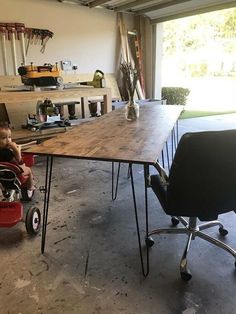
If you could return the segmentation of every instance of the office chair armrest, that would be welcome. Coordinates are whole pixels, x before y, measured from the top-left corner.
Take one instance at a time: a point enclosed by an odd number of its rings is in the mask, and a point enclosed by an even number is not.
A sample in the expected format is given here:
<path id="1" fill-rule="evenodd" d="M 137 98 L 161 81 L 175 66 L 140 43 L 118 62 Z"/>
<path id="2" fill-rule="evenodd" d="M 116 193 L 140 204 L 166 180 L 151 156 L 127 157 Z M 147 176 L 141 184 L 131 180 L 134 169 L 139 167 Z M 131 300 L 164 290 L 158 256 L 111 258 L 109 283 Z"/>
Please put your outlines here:
<path id="1" fill-rule="evenodd" d="M 154 165 L 154 166 L 158 172 L 162 181 L 164 185 L 167 185 L 169 180 L 168 176 L 164 168 L 157 162 Z"/>

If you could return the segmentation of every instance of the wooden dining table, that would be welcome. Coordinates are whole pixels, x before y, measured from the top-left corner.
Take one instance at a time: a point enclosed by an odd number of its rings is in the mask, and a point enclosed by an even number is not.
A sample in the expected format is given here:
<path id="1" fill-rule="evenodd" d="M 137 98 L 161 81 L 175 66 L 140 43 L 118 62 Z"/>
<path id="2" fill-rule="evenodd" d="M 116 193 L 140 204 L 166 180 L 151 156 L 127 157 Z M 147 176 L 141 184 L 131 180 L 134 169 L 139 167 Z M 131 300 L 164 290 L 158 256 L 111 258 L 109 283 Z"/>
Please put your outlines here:
<path id="1" fill-rule="evenodd" d="M 105 161 L 115 163 L 127 163 L 129 167 L 134 205 L 139 247 L 141 261 L 142 271 L 145 277 L 149 273 L 148 264 L 149 255 L 147 249 L 147 266 L 145 271 L 143 259 L 138 217 L 135 193 L 132 165 L 137 164 L 143 165 L 144 169 L 144 183 L 145 205 L 146 229 L 146 235 L 148 235 L 148 202 L 147 195 L 149 167 L 155 165 L 157 161 L 161 156 L 162 151 L 177 122 L 183 108 L 182 106 L 151 104 L 147 103 L 140 105 L 140 114 L 138 119 L 134 121 L 127 121 L 125 118 L 125 108 L 120 108 L 104 115 L 92 121 L 80 125 L 68 131 L 34 146 L 30 147 L 25 153 L 40 155 L 45 155 L 47 158 L 44 193 L 45 191 L 41 248 L 41 252 L 44 253 L 45 247 L 47 223 L 49 207 L 51 183 L 53 164 L 53 159 L 57 157 Z"/>

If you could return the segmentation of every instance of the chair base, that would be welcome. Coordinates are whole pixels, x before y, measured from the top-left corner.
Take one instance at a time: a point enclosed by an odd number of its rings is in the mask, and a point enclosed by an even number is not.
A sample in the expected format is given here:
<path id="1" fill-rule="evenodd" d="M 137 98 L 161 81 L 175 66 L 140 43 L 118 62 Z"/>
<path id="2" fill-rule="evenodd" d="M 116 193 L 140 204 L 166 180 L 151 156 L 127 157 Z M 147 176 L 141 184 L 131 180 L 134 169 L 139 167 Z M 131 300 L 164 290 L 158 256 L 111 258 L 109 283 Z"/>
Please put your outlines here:
<path id="1" fill-rule="evenodd" d="M 154 242 L 151 236 L 158 234 L 187 234 L 188 236 L 187 242 L 180 262 L 180 270 L 181 278 L 185 281 L 189 281 L 192 277 L 190 270 L 188 269 L 187 256 L 189 249 L 190 249 L 191 241 L 195 239 L 197 236 L 221 248 L 231 254 L 235 259 L 235 268 L 236 266 L 236 251 L 229 246 L 223 242 L 208 235 L 201 231 L 210 228 L 214 226 L 219 226 L 219 231 L 222 236 L 225 236 L 228 232 L 218 220 L 208 222 L 203 224 L 197 225 L 197 217 L 190 217 L 188 221 L 181 217 L 177 217 L 180 222 L 185 226 L 181 228 L 172 228 L 156 229 L 150 232 L 146 241 L 147 246 L 151 247 L 154 243 Z"/>

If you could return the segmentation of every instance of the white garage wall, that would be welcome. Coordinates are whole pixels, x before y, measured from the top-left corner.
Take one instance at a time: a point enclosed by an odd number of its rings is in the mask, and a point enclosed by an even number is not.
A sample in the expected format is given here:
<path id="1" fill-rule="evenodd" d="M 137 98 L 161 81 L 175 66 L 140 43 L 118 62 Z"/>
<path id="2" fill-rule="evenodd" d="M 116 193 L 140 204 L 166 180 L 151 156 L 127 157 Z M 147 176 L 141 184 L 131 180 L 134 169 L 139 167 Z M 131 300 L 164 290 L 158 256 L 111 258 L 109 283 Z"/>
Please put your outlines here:
<path id="1" fill-rule="evenodd" d="M 77 73 L 93 73 L 97 68 L 107 73 L 114 73 L 116 69 L 118 56 L 120 49 L 120 38 L 116 13 L 107 10 L 97 9 L 91 9 L 77 5 L 64 4 L 54 1 L 42 0 L 38 1 L 34 0 L 0 0 L 0 22 L 13 22 L 24 23 L 26 27 L 44 29 L 48 29 L 54 33 L 53 38 L 48 41 L 44 55 L 40 51 L 41 45 L 30 45 L 26 63 L 34 62 L 35 65 L 41 65 L 45 63 L 54 63 L 63 60 L 70 60 L 79 67 Z M 14 74 L 13 71 L 11 49 L 9 40 L 7 43 L 7 51 L 10 74 Z M 17 40 L 17 62 L 19 66 L 22 61 L 20 50 L 19 40 Z M 2 51 L 0 51 L 0 75 L 4 74 L 3 68 Z M 132 16 L 126 16 L 126 22 L 132 25 L 133 21 Z"/>

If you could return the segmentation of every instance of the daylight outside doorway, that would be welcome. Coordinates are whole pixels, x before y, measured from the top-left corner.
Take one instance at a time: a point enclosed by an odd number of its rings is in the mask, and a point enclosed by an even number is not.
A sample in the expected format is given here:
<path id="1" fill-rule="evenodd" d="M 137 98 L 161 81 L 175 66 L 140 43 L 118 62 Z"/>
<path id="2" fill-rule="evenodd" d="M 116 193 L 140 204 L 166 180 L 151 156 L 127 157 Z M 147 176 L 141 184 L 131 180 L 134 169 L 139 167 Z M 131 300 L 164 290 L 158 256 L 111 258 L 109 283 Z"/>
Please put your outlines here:
<path id="1" fill-rule="evenodd" d="M 163 23 L 163 44 L 162 67 L 162 87 L 184 87 L 189 89 L 190 93 L 187 99 L 186 110 L 217 111 L 221 112 L 235 110 L 236 112 L 236 8 L 233 8 L 194 16 L 175 20 Z"/>

